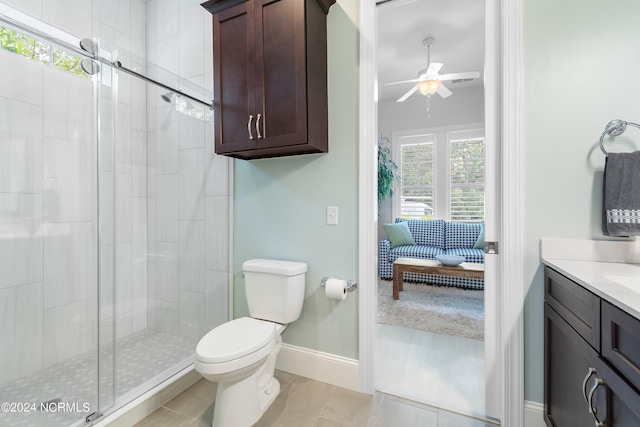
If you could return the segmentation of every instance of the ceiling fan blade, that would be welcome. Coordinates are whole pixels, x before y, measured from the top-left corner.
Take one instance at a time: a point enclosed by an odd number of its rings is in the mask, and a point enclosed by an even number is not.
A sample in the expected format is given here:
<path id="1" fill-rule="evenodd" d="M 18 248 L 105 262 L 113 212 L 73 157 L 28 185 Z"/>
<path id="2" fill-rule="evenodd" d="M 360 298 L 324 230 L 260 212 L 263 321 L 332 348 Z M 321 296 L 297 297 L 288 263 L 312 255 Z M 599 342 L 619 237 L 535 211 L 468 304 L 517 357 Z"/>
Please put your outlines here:
<path id="1" fill-rule="evenodd" d="M 420 79 L 412 79 L 410 80 L 397 81 L 386 83 L 385 82 L 385 86 L 392 85 L 407 83 L 416 83 L 422 80 Z"/>
<path id="2" fill-rule="evenodd" d="M 442 98 L 446 98 L 452 95 L 452 92 L 445 86 L 441 84 L 437 91 L 437 92 Z"/>
<path id="3" fill-rule="evenodd" d="M 440 70 L 443 66 L 443 63 L 430 63 L 426 71 L 426 75 L 430 76 L 437 75 Z"/>
<path id="4" fill-rule="evenodd" d="M 474 72 L 470 72 L 454 73 L 440 75 L 439 78 L 442 81 L 447 80 L 468 79 L 472 79 L 479 78 L 480 74 L 479 70 Z"/>
<path id="5" fill-rule="evenodd" d="M 400 98 L 395 102 L 403 102 L 415 92 L 417 91 L 417 87 L 415 86 L 411 89 Z"/>

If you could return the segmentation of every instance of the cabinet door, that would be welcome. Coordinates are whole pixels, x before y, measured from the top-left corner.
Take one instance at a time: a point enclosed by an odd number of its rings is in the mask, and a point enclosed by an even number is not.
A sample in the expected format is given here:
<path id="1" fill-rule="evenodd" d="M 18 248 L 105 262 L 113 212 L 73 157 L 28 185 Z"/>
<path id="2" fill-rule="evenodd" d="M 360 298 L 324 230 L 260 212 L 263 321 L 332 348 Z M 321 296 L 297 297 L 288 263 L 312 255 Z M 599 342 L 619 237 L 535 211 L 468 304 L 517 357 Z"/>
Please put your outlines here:
<path id="1" fill-rule="evenodd" d="M 575 330 L 546 303 L 544 307 L 545 317 L 545 355 L 544 372 L 545 378 L 544 395 L 545 411 L 544 416 L 546 424 L 551 427 L 564 427 L 591 426 L 595 423 L 593 416 L 589 413 L 583 385 L 583 380 L 589 376 L 589 368 L 596 368 L 597 355 L 594 349 L 581 338 Z M 593 374 L 585 387 L 590 387 L 595 379 Z"/>
<path id="2" fill-rule="evenodd" d="M 258 130 L 260 134 L 257 144 L 258 149 L 303 144 L 307 144 L 307 101 L 305 39 L 305 19 L 304 0 L 255 0 L 256 26 L 256 73 L 257 85 L 256 100 L 257 114 L 261 114 Z"/>
<path id="3" fill-rule="evenodd" d="M 629 383 L 640 391 L 640 320 L 630 315 L 624 311 L 606 301 L 602 301 L 602 357 L 623 376 L 627 379 Z"/>
<path id="4" fill-rule="evenodd" d="M 255 148 L 257 137 L 255 130 L 256 115 L 255 100 L 255 58 L 253 53 L 255 40 L 253 2 L 245 2 L 213 15 L 214 88 L 214 109 L 216 153 L 227 153 Z"/>
<path id="5" fill-rule="evenodd" d="M 603 386 L 595 390 L 594 394 L 599 394 L 598 398 L 606 397 L 606 405 L 602 411 L 603 405 L 599 402 L 597 414 L 599 420 L 603 422 L 606 427 L 636 427 L 640 426 L 640 394 L 603 360 L 599 360 L 597 366 L 597 378 L 603 380 Z"/>

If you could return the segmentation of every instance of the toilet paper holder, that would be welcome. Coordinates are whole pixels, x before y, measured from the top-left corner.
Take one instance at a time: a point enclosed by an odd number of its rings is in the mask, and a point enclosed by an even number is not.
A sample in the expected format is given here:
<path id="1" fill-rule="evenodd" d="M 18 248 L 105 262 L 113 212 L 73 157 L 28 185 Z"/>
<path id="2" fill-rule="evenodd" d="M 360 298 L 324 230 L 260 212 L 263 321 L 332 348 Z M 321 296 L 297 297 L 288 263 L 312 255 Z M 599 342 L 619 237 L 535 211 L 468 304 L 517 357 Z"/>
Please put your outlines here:
<path id="1" fill-rule="evenodd" d="M 347 283 L 347 291 L 349 292 L 353 291 L 358 288 L 356 280 L 350 279 L 346 281 Z M 326 282 L 334 277 L 326 276 L 321 279 L 321 286 L 324 287 L 326 286 Z"/>

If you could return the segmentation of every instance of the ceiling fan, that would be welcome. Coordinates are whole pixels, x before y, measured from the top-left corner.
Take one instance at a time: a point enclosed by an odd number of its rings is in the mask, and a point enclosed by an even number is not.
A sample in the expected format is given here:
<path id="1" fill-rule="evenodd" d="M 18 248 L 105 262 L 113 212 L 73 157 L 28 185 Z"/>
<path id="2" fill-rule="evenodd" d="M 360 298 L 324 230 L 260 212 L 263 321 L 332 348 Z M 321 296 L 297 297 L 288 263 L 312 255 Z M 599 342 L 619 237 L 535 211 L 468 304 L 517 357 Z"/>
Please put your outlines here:
<path id="1" fill-rule="evenodd" d="M 480 71 L 444 74 L 439 74 L 440 69 L 443 67 L 443 63 L 431 63 L 430 56 L 430 50 L 435 40 L 434 38 L 430 37 L 423 40 L 423 44 L 427 48 L 428 54 L 427 68 L 423 69 L 418 72 L 418 78 L 409 80 L 405 80 L 387 83 L 385 85 L 392 85 L 410 83 L 416 83 L 410 90 L 397 100 L 397 102 L 403 102 L 417 91 L 429 97 L 436 92 L 443 98 L 447 98 L 453 94 L 447 87 L 442 84 L 443 81 L 454 81 L 454 82 L 471 80 L 480 77 Z"/>

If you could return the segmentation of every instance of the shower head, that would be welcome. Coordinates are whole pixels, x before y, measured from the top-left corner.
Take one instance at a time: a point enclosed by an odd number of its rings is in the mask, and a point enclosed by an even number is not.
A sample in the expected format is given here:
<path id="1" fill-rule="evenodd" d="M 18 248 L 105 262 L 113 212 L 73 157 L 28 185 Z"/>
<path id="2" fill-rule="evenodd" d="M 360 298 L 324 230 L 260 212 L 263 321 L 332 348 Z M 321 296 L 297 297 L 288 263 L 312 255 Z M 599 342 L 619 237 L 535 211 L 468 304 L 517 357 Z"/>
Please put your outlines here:
<path id="1" fill-rule="evenodd" d="M 161 95 L 161 97 L 165 102 L 169 103 L 173 102 L 172 101 L 173 92 L 168 92 L 166 93 Z"/>

